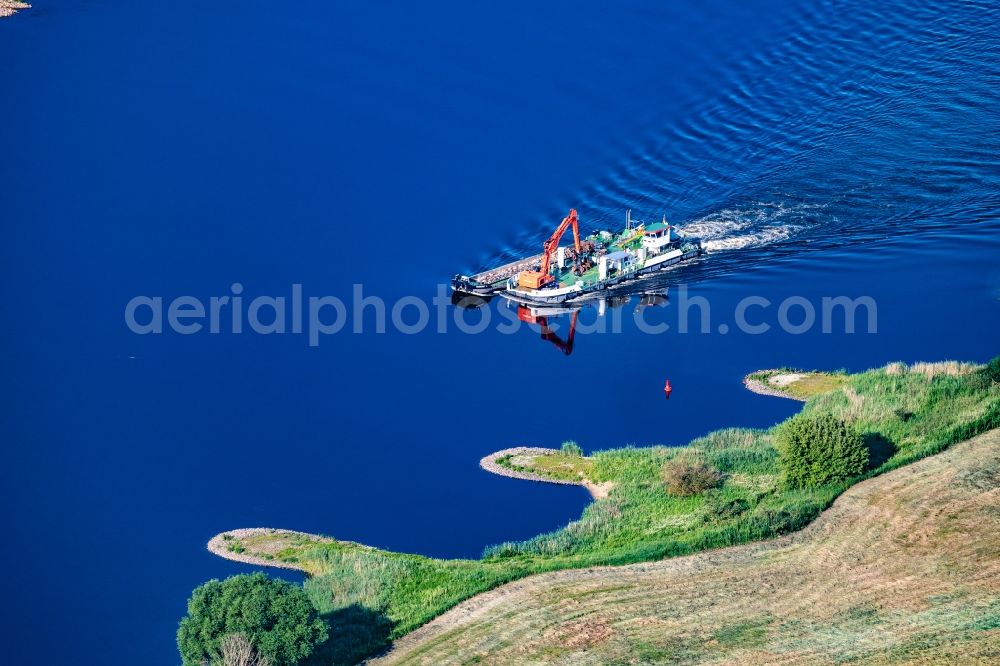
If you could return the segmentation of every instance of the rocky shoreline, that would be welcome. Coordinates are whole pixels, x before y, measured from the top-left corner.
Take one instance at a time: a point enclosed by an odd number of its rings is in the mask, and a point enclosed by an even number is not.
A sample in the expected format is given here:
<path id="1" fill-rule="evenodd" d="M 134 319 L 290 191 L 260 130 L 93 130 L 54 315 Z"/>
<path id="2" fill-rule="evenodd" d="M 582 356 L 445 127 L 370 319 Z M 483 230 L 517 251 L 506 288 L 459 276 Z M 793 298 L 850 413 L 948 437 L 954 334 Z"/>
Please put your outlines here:
<path id="1" fill-rule="evenodd" d="M 789 394 L 774 387 L 769 386 L 758 380 L 752 379 L 748 375 L 742 380 L 745 388 L 755 393 L 772 397 L 776 397 L 794 400 L 801 402 L 807 402 L 804 398 L 797 397 Z M 763 372 L 780 372 L 776 370 L 761 370 L 751 374 L 757 374 Z"/>
<path id="2" fill-rule="evenodd" d="M 0 0 L 0 18 L 11 16 L 20 10 L 28 9 L 32 6 L 28 3 L 15 0 Z"/>
<path id="3" fill-rule="evenodd" d="M 521 472 L 500 465 L 496 462 L 500 457 L 526 454 L 531 455 L 546 455 L 558 453 L 558 450 L 549 448 L 524 446 L 500 450 L 490 454 L 480 460 L 479 465 L 482 469 L 497 475 L 512 478 L 564 485 L 582 485 L 576 481 L 549 478 L 527 472 Z"/>
<path id="4" fill-rule="evenodd" d="M 211 538 L 207 544 L 208 551 L 215 555 L 229 560 L 251 565 L 268 567 L 306 572 L 304 568 L 294 563 L 285 562 L 274 559 L 268 559 L 258 556 L 245 553 L 239 553 L 229 550 L 228 545 L 231 541 L 262 535 L 282 534 L 305 538 L 318 543 L 325 541 L 325 539 L 316 535 L 288 530 L 281 530 L 273 528 L 246 528 L 226 531 Z"/>

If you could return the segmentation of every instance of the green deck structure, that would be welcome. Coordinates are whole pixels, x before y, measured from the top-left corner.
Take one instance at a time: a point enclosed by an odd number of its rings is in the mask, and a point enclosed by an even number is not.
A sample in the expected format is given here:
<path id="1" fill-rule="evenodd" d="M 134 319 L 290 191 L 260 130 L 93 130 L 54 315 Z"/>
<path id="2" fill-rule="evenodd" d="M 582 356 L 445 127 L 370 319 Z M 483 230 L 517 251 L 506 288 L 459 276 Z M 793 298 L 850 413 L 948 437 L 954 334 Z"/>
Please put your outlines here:
<path id="1" fill-rule="evenodd" d="M 560 287 L 566 287 L 571 286 L 581 281 L 589 283 L 593 283 L 597 281 L 599 276 L 599 267 L 596 265 L 586 271 L 580 276 L 575 275 L 571 267 L 559 271 L 558 279 Z"/>

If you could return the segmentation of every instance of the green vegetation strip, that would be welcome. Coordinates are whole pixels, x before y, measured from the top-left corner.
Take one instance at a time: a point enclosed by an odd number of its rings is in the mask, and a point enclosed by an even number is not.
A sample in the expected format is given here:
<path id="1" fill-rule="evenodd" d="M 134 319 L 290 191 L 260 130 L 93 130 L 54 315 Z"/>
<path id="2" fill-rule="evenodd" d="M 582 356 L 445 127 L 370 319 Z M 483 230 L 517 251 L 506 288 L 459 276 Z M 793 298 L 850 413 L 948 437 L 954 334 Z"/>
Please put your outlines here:
<path id="1" fill-rule="evenodd" d="M 479 560 L 446 560 L 386 551 L 333 540 L 312 541 L 281 551 L 284 558 L 294 557 L 311 575 L 304 587 L 312 602 L 330 623 L 330 638 L 310 659 L 315 664 L 350 663 L 370 654 L 469 597 L 530 574 L 563 569 L 642 562 L 773 537 L 804 527 L 850 485 L 935 453 L 1000 424 L 1000 358 L 986 367 L 957 364 L 894 365 L 855 375 L 832 375 L 834 382 L 811 382 L 812 395 L 802 410 L 806 417 L 830 415 L 849 424 L 871 446 L 867 469 L 862 476 L 802 489 L 784 481 L 775 442 L 775 430 L 726 429 L 695 440 L 686 447 L 623 448 L 597 452 L 589 460 L 586 477 L 595 484 L 613 483 L 609 497 L 590 504 L 581 517 L 561 529 L 526 540 L 487 547 Z M 695 495 L 676 495 L 668 491 L 663 478 L 666 463 L 682 455 L 690 472 L 706 467 L 719 472 L 719 483 Z M 738 627 L 716 638 L 720 641 L 758 629 Z M 550 465 L 552 474 L 569 473 L 558 460 Z M 534 472 L 546 466 L 535 462 Z"/>
<path id="2" fill-rule="evenodd" d="M 1000 429 L 995 429 L 916 463 L 852 487 L 806 529 L 780 538 L 651 563 L 560 571 L 529 577 L 472 598 L 393 644 L 393 652 L 371 664 L 663 664 L 825 665 L 830 664 L 996 664 L 1000 655 L 1000 518 L 996 500 L 1000 487 Z"/>

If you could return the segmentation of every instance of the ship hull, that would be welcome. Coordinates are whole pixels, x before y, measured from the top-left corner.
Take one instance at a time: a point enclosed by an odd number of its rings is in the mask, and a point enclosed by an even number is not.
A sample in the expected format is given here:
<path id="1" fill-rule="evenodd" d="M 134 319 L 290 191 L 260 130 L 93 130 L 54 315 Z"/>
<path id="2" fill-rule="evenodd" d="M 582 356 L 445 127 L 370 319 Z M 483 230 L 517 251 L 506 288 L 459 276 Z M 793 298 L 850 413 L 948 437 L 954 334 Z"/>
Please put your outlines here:
<path id="1" fill-rule="evenodd" d="M 469 277 L 457 275 L 452 280 L 451 286 L 454 292 L 458 293 L 484 297 L 495 295 L 501 290 L 493 285 L 483 284 L 479 284 Z"/>

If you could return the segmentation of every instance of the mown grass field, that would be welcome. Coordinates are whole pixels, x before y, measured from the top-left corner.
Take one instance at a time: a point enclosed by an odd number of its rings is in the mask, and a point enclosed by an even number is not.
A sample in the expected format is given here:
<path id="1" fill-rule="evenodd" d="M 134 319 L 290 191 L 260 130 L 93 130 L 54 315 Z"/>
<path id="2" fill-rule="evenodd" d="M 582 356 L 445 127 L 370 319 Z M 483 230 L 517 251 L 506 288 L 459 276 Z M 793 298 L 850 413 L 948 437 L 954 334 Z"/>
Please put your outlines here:
<path id="1" fill-rule="evenodd" d="M 592 482 L 614 484 L 608 498 L 591 503 L 579 518 L 562 529 L 521 542 L 502 543 L 486 549 L 481 560 L 443 560 L 390 552 L 336 541 L 271 549 L 272 555 L 288 562 L 292 558 L 312 576 L 304 583 L 311 600 L 331 621 L 331 640 L 312 660 L 316 664 L 351 663 L 409 632 L 471 596 L 531 574 L 566 569 L 645 562 L 764 539 L 798 530 L 814 519 L 855 481 L 805 490 L 788 489 L 782 482 L 771 430 L 728 429 L 702 437 L 681 448 L 656 447 L 612 449 L 595 453 L 587 475 Z M 832 413 L 864 433 L 872 451 L 870 471 L 864 476 L 874 476 L 940 451 L 957 442 L 1000 425 L 1000 362 L 986 367 L 952 364 L 904 366 L 900 363 L 848 377 L 827 392 L 816 393 L 804 406 L 805 412 Z M 666 493 L 660 476 L 664 463 L 681 452 L 715 466 L 725 476 L 721 486 L 697 496 L 677 497 Z M 718 641 L 743 642 L 765 630 L 764 626 L 724 630 Z"/>

